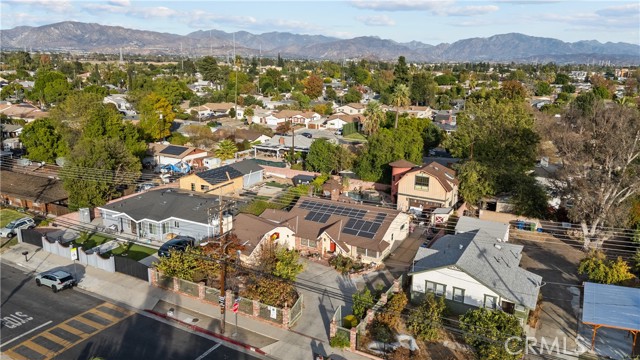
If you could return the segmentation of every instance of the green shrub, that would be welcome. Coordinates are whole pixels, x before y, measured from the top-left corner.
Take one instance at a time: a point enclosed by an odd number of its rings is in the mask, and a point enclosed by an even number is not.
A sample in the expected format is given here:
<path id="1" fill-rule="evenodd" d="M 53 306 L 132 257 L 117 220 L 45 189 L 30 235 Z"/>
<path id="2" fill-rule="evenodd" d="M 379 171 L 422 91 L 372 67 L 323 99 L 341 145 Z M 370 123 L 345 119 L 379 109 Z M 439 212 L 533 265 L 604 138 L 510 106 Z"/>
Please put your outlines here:
<path id="1" fill-rule="evenodd" d="M 344 317 L 342 322 L 343 324 L 342 326 L 349 329 L 354 327 L 357 326 L 358 322 L 358 319 L 353 315 L 348 315 Z"/>
<path id="2" fill-rule="evenodd" d="M 334 348 L 341 348 L 339 349 L 345 348 L 350 346 L 350 341 L 349 337 L 346 333 L 342 332 L 338 332 L 335 336 L 330 339 L 330 346 Z"/>

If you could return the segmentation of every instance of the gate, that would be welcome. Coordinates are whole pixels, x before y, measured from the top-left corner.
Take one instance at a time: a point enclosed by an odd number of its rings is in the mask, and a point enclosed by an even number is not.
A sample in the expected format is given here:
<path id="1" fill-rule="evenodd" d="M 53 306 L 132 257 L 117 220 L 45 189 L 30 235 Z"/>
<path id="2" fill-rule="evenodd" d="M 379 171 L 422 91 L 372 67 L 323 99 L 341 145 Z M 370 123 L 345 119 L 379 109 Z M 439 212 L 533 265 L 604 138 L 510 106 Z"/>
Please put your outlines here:
<path id="1" fill-rule="evenodd" d="M 148 267 L 140 262 L 124 257 L 118 256 L 114 256 L 115 264 L 115 271 L 131 276 L 138 278 L 147 282 L 149 281 L 148 274 Z"/>
<path id="2" fill-rule="evenodd" d="M 28 243 L 39 247 L 43 247 L 43 234 L 35 230 L 29 229 L 19 229 L 17 235 L 20 242 Z"/>
<path id="3" fill-rule="evenodd" d="M 294 326 L 295 322 L 299 319 L 302 314 L 303 298 L 303 294 L 300 294 L 299 298 L 290 310 L 289 317 L 289 321 L 288 326 L 290 327 Z"/>

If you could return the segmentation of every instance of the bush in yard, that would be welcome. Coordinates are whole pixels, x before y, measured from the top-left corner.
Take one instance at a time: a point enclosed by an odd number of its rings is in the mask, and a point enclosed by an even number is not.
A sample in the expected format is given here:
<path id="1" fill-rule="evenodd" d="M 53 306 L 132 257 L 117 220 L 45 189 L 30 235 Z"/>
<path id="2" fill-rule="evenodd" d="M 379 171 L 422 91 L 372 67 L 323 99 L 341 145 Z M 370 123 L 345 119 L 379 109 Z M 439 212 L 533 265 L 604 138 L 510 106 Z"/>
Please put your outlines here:
<path id="1" fill-rule="evenodd" d="M 620 257 L 615 260 L 611 260 L 607 259 L 605 254 L 601 251 L 591 251 L 587 257 L 581 261 L 578 270 L 578 274 L 586 274 L 589 280 L 594 282 L 606 284 L 619 284 L 634 277 L 630 270 L 629 264 Z"/>
<path id="2" fill-rule="evenodd" d="M 358 270 L 362 268 L 362 263 L 357 262 L 350 258 L 339 254 L 339 255 L 333 257 L 329 260 L 329 264 L 334 267 L 338 272 L 339 270 L 342 274 L 346 274 L 353 270 Z"/>
<path id="3" fill-rule="evenodd" d="M 374 299 L 371 293 L 368 288 L 364 288 L 362 291 L 354 293 L 352 296 L 353 302 L 352 310 L 354 315 L 359 319 L 362 319 L 365 315 L 368 309 L 372 308 L 374 304 Z"/>
<path id="4" fill-rule="evenodd" d="M 427 293 L 426 297 L 420 305 L 418 309 L 412 312 L 407 322 L 407 327 L 418 339 L 428 341 L 433 341 L 438 339 L 440 331 L 442 327 L 442 317 L 446 309 L 444 297 L 437 297 L 432 293 Z"/>
<path id="5" fill-rule="evenodd" d="M 384 307 L 383 311 L 376 315 L 378 321 L 386 324 L 393 329 L 397 329 L 400 323 L 401 318 L 401 314 L 408 302 L 407 295 L 403 292 L 399 292 L 401 293 L 394 294 Z"/>
<path id="6" fill-rule="evenodd" d="M 350 346 L 350 341 L 349 337 L 346 333 L 342 332 L 338 332 L 335 336 L 330 339 L 330 346 L 334 348 L 341 348 L 339 349 L 345 348 Z"/>
<path id="7" fill-rule="evenodd" d="M 524 335 L 523 330 L 517 318 L 499 310 L 490 310 L 483 308 L 470 310 L 460 317 L 460 327 L 463 331 L 465 341 L 475 349 L 480 359 L 493 360 L 518 360 L 522 358 L 522 352 L 524 349 Z"/>
<path id="8" fill-rule="evenodd" d="M 369 326 L 369 333 L 374 340 L 387 344 L 394 342 L 396 338 L 394 333 L 392 329 L 385 323 L 378 321 L 376 318 Z"/>
<path id="9" fill-rule="evenodd" d="M 344 317 L 342 322 L 342 326 L 349 329 L 354 327 L 357 326 L 358 322 L 358 319 L 353 315 L 348 315 Z"/>

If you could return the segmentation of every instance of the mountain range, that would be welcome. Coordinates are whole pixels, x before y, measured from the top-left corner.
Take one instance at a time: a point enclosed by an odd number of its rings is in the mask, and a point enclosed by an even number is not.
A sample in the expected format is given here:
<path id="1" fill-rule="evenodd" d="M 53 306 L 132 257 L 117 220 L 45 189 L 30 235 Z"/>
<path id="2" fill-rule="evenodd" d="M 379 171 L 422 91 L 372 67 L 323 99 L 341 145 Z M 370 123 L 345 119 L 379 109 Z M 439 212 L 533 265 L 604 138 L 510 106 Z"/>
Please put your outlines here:
<path id="1" fill-rule="evenodd" d="M 562 64 L 573 63 L 589 64 L 606 62 L 617 65 L 640 65 L 640 45 L 636 44 L 591 41 L 565 42 L 551 38 L 535 37 L 517 33 L 502 34 L 484 38 L 472 38 L 460 40 L 453 43 L 442 43 L 435 46 L 416 41 L 401 43 L 377 37 L 358 37 L 350 39 L 342 39 L 318 35 L 304 35 L 281 32 L 254 34 L 244 31 L 229 33 L 218 30 L 202 30 L 183 35 L 131 29 L 97 24 L 67 21 L 37 27 L 23 26 L 0 31 L 0 42 L 2 50 L 16 50 L 25 49 L 43 51 L 116 53 L 133 54 L 182 55 L 192 57 L 208 55 L 219 56 L 228 56 L 234 51 L 241 56 L 256 56 L 275 57 L 279 54 L 284 58 L 341 60 L 346 59 L 396 60 L 400 55 L 413 62 L 500 62 L 539 63 L 554 62 Z"/>

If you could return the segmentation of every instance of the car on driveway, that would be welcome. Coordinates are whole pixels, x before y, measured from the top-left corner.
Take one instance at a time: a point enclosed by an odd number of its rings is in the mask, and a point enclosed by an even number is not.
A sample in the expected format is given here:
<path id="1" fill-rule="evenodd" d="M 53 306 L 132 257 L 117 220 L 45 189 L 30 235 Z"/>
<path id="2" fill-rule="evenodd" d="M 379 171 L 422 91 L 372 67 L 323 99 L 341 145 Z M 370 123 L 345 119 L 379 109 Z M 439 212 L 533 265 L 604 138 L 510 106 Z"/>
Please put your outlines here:
<path id="1" fill-rule="evenodd" d="M 37 286 L 47 286 L 51 288 L 54 293 L 67 288 L 71 288 L 77 284 L 75 278 L 69 273 L 62 270 L 53 271 L 45 272 L 38 274 L 35 279 Z"/>
<path id="2" fill-rule="evenodd" d="M 176 251 L 185 251 L 187 247 L 194 247 L 196 242 L 194 237 L 187 236 L 176 236 L 176 237 L 168 241 L 161 246 L 158 251 L 158 256 L 163 257 L 171 257 L 171 250 Z"/>
<path id="3" fill-rule="evenodd" d="M 314 136 L 312 134 L 307 132 L 302 132 L 304 133 L 299 134 L 310 139 Z"/>
<path id="4" fill-rule="evenodd" d="M 23 218 L 14 220 L 5 226 L 4 228 L 0 229 L 0 237 L 6 237 L 10 238 L 16 235 L 18 229 L 27 229 L 34 228 L 36 225 L 33 219 L 28 217 Z"/>

